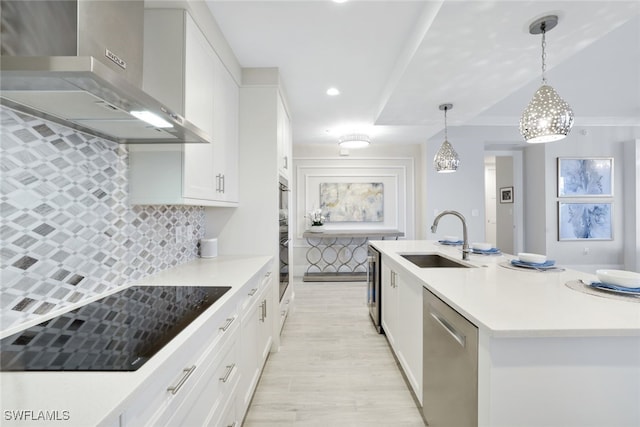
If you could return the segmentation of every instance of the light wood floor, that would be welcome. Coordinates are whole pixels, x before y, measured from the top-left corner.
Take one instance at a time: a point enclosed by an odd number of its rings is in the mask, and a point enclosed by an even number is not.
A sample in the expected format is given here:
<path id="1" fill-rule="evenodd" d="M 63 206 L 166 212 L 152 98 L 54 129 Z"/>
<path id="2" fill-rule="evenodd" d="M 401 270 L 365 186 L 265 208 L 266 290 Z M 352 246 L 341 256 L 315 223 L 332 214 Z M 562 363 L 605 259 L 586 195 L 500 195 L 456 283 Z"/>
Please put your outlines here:
<path id="1" fill-rule="evenodd" d="M 367 285 L 362 282 L 326 283 L 296 283 L 295 309 L 289 315 L 283 330 L 280 351 L 270 355 L 243 425 L 247 427 L 332 426 L 354 426 L 425 427 L 422 419 L 402 376 L 384 336 L 377 334 L 369 318 L 365 298 Z"/>

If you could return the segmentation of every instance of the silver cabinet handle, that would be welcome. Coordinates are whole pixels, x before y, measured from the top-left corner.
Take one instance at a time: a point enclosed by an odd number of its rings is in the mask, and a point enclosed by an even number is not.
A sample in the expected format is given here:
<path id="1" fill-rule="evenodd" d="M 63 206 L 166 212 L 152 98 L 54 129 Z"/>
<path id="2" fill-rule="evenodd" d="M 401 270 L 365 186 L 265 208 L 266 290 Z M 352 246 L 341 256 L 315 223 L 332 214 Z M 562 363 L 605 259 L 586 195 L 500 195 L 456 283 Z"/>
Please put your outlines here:
<path id="1" fill-rule="evenodd" d="M 261 306 L 261 316 L 259 320 L 262 322 L 264 322 L 267 316 L 266 305 L 266 299 L 262 301 Z"/>
<path id="2" fill-rule="evenodd" d="M 452 338 L 453 338 L 464 348 L 466 344 L 466 336 L 456 330 L 454 326 L 449 323 L 444 317 L 435 312 L 431 311 L 430 314 L 433 319 L 442 327 L 447 331 Z"/>
<path id="3" fill-rule="evenodd" d="M 216 177 L 216 192 L 223 193 L 225 193 L 225 175 L 223 174 L 217 174 Z"/>
<path id="4" fill-rule="evenodd" d="M 227 382 L 231 374 L 235 367 L 235 363 L 230 364 L 232 365 L 227 365 L 226 368 L 227 369 L 223 377 L 219 378 L 221 382 Z"/>
<path id="5" fill-rule="evenodd" d="M 261 282 L 261 286 L 265 286 L 265 284 L 269 283 L 271 279 L 271 275 L 272 273 L 273 272 L 269 271 L 267 272 L 266 272 Z"/>
<path id="6" fill-rule="evenodd" d="M 248 294 L 250 296 L 256 295 L 254 294 L 256 293 L 258 289 L 257 288 L 253 288 Z"/>
<path id="7" fill-rule="evenodd" d="M 180 389 L 186 381 L 191 375 L 194 371 L 196 367 L 195 365 L 194 365 L 189 368 L 185 368 L 183 371 L 183 375 L 179 382 L 174 386 L 167 387 L 167 391 L 169 391 L 173 394 L 175 395 Z"/>
<path id="8" fill-rule="evenodd" d="M 261 285 L 264 286 L 271 281 L 271 272 L 269 271 L 267 271 L 262 279 L 262 281 Z"/>
<path id="9" fill-rule="evenodd" d="M 227 317 L 226 322 L 222 327 L 218 328 L 224 332 L 228 329 L 235 319 L 235 317 L 231 317 L 233 318 L 228 318 Z"/>

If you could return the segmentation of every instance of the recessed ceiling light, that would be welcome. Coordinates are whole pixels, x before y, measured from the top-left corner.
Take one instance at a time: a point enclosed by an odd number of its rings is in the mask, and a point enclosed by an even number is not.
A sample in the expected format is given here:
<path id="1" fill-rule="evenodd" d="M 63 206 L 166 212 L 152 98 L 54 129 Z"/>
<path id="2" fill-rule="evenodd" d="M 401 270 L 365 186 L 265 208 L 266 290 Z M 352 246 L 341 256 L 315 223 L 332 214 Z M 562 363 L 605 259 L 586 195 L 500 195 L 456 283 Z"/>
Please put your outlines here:
<path id="1" fill-rule="evenodd" d="M 338 3 L 344 3 L 349 0 L 333 0 L 333 2 Z"/>
<path id="2" fill-rule="evenodd" d="M 330 96 L 336 96 L 340 94 L 340 92 L 337 88 L 333 87 L 332 87 L 328 89 L 327 88 L 326 94 Z"/>

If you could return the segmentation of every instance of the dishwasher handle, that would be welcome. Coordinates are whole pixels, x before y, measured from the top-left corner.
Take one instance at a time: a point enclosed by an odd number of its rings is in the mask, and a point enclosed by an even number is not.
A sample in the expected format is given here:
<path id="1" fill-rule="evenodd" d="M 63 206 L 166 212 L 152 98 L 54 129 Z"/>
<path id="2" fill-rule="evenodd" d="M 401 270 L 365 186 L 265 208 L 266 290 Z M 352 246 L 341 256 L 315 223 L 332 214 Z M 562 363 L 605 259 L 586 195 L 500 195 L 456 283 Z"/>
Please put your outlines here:
<path id="1" fill-rule="evenodd" d="M 462 333 L 458 331 L 455 327 L 440 314 L 434 311 L 430 311 L 429 314 L 452 338 L 456 340 L 461 347 L 465 348 L 466 344 L 466 336 Z"/>

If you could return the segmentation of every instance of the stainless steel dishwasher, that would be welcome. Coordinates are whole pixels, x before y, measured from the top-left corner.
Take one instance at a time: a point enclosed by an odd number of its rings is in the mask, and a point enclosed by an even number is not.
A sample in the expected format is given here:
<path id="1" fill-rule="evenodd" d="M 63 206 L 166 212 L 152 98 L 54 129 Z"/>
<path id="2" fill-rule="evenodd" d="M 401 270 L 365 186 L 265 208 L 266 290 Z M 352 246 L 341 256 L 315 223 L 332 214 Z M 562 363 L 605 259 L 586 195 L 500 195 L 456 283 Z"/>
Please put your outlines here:
<path id="1" fill-rule="evenodd" d="M 430 427 L 477 427 L 478 417 L 478 394 L 477 390 L 478 378 L 478 328 L 429 291 L 423 289 L 423 414 Z"/>

